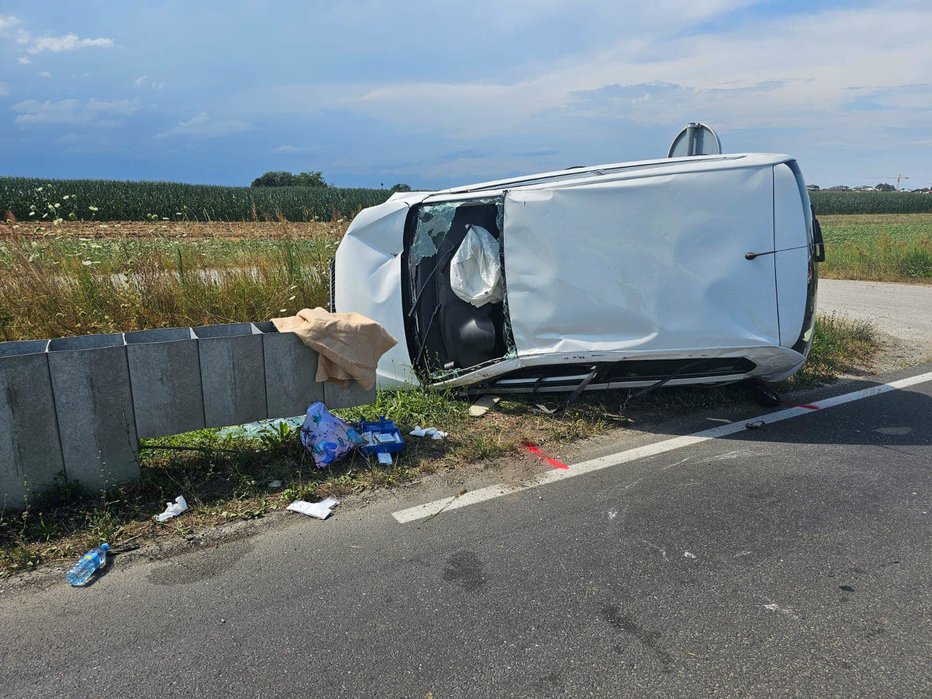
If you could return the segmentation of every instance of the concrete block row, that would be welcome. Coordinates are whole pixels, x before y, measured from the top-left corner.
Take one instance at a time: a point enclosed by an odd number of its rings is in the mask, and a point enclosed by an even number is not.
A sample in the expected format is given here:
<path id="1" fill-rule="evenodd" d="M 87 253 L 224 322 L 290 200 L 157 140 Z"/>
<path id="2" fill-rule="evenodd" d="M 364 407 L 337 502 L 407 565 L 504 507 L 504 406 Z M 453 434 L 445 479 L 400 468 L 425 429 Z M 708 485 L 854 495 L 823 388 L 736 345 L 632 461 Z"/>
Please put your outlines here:
<path id="1" fill-rule="evenodd" d="M 131 481 L 139 475 L 138 440 L 210 427 L 237 425 L 261 419 L 301 415 L 311 402 L 322 400 L 334 408 L 362 405 L 374 400 L 374 389 L 365 392 L 357 383 L 346 389 L 316 382 L 317 354 L 292 333 L 278 333 L 271 323 L 240 323 L 189 328 L 170 328 L 120 334 L 94 335 L 35 341 L 0 343 L 0 507 L 19 507 L 52 487 L 57 479 L 77 480 L 92 491 Z"/>

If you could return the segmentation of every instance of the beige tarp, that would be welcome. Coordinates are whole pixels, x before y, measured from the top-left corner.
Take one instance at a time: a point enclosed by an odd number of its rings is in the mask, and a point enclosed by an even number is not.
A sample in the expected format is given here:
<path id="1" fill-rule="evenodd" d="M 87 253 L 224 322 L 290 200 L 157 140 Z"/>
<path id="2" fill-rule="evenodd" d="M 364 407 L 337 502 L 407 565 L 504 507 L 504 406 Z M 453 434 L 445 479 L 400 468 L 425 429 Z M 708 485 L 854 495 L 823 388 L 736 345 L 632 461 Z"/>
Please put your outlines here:
<path id="1" fill-rule="evenodd" d="M 300 310 L 295 316 L 272 319 L 273 324 L 279 332 L 294 332 L 307 345 L 319 353 L 316 381 L 329 381 L 345 387 L 355 380 L 367 391 L 375 385 L 377 364 L 382 355 L 398 342 L 378 323 L 358 313 L 330 313 L 322 308 Z"/>

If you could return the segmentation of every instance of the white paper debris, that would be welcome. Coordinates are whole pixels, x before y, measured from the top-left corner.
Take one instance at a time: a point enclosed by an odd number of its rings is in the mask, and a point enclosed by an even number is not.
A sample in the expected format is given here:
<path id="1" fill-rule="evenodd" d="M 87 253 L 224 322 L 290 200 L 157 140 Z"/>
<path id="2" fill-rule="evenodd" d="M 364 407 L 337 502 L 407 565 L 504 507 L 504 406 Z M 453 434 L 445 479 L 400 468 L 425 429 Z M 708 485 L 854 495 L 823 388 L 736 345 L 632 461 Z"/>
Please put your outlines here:
<path id="1" fill-rule="evenodd" d="M 339 504 L 339 501 L 333 498 L 328 498 L 317 503 L 311 503 L 301 500 L 292 502 L 286 509 L 309 516 L 324 520 L 332 513 L 332 508 Z"/>
<path id="2" fill-rule="evenodd" d="M 469 407 L 469 415 L 473 417 L 480 417 L 486 414 L 500 399 L 498 396 L 484 395 Z"/>
<path id="3" fill-rule="evenodd" d="M 383 465 L 392 465 L 393 461 L 392 455 L 387 452 L 378 452 L 377 455 L 379 463 Z"/>
<path id="4" fill-rule="evenodd" d="M 174 503 L 170 502 L 166 503 L 167 506 L 164 512 L 153 517 L 154 520 L 158 522 L 164 522 L 182 513 L 188 509 L 188 506 L 184 497 L 182 496 L 178 496 Z"/>
<path id="5" fill-rule="evenodd" d="M 432 427 L 423 428 L 420 426 L 416 426 L 410 433 L 410 435 L 418 437 L 429 437 L 435 440 L 444 439 L 450 435 L 446 432 L 441 431 L 436 428 Z"/>

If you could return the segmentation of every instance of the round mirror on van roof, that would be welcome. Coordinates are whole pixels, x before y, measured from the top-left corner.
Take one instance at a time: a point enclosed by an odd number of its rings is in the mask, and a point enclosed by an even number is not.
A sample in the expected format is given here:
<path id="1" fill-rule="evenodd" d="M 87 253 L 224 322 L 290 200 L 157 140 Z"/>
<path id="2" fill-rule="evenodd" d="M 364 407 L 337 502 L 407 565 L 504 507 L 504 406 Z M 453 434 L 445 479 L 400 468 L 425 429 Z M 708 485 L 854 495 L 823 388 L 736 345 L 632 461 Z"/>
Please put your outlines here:
<path id="1" fill-rule="evenodd" d="M 721 143 L 717 135 L 711 127 L 698 122 L 691 122 L 679 132 L 672 142 L 667 158 L 704 155 L 718 155 L 722 153 Z"/>

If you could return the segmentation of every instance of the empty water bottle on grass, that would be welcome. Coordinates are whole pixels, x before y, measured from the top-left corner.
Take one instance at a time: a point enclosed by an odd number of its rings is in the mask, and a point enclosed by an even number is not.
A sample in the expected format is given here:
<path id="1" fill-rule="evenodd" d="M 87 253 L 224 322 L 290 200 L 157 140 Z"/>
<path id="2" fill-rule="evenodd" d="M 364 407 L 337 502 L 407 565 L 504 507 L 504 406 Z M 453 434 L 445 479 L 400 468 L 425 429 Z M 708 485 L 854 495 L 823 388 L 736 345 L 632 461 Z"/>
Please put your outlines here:
<path id="1" fill-rule="evenodd" d="M 84 586 L 96 570 L 103 567 L 106 561 L 106 553 L 110 548 L 108 543 L 102 543 L 101 546 L 93 548 L 84 555 L 71 569 L 66 576 L 69 583 L 73 586 Z"/>

